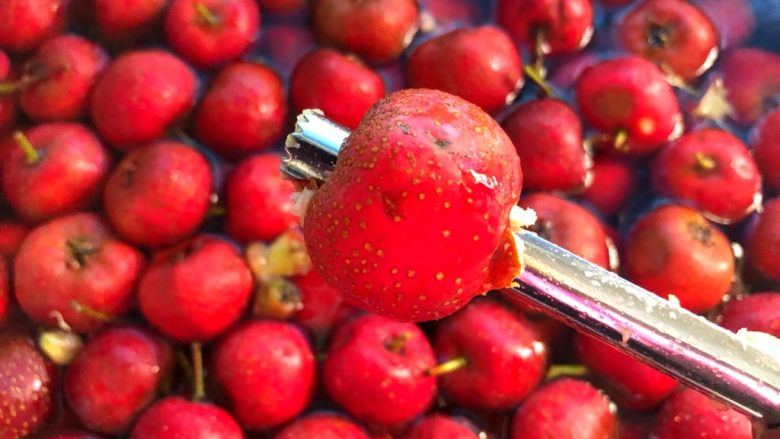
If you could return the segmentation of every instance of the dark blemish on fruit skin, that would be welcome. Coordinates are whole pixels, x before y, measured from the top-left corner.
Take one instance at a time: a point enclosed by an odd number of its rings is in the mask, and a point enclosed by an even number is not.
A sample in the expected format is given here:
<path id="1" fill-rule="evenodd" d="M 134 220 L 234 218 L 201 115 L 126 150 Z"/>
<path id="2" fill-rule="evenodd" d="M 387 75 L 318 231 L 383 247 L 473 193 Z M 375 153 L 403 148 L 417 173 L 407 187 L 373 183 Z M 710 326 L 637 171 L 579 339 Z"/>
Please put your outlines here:
<path id="1" fill-rule="evenodd" d="M 697 222 L 689 222 L 687 225 L 687 229 L 693 239 L 700 243 L 706 247 L 710 247 L 713 246 L 713 233 L 712 228 L 705 224 Z"/>
<path id="2" fill-rule="evenodd" d="M 444 139 L 436 139 L 435 142 L 436 146 L 442 149 L 445 149 L 449 147 L 452 143 L 451 141 Z"/>
<path id="3" fill-rule="evenodd" d="M 407 135 L 410 134 L 411 130 L 411 127 L 407 124 L 399 122 L 398 121 L 397 126 L 401 129 L 402 133 Z"/>
<path id="4" fill-rule="evenodd" d="M 651 48 L 662 49 L 667 48 L 672 31 L 671 25 L 664 25 L 657 23 L 650 23 L 647 29 L 647 43 Z"/>

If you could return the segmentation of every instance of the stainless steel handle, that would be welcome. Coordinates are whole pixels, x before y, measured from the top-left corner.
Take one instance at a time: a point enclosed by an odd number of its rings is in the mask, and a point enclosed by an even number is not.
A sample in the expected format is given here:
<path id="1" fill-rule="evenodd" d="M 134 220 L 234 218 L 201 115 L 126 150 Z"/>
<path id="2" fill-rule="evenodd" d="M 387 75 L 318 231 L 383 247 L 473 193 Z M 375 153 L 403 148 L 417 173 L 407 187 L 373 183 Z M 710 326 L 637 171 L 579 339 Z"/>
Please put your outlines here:
<path id="1" fill-rule="evenodd" d="M 722 400 L 742 411 L 761 420 L 770 428 L 780 428 L 780 351 L 770 355 L 732 333 L 633 284 L 613 273 L 591 263 L 529 232 L 516 234 L 524 246 L 525 269 L 518 278 L 519 288 L 504 290 L 505 294 L 520 296 L 531 301 L 550 314 L 578 329 L 586 331 L 677 378 L 688 385 Z M 288 157 L 283 160 L 282 171 L 295 179 L 325 181 L 335 165 L 338 151 L 350 132 L 328 120 L 317 110 L 306 110 L 299 116 L 295 132 L 289 136 L 286 147 Z"/>

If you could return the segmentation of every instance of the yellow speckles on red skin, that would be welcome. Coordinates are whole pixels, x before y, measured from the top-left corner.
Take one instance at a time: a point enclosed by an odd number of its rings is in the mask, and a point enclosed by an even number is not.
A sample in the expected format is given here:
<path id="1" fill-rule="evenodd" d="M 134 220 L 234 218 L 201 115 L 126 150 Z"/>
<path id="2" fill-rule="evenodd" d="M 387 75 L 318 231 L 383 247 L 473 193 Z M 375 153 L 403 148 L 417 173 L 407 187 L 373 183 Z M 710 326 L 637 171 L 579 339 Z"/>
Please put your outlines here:
<path id="1" fill-rule="evenodd" d="M 445 276 L 444 277 L 444 273 L 440 272 L 439 271 L 436 275 L 436 279 L 439 281 L 443 280 Z"/>
<path id="2" fill-rule="evenodd" d="M 408 270 L 407 273 L 407 277 L 409 278 L 413 278 L 415 275 L 415 270 Z"/>
<path id="3" fill-rule="evenodd" d="M 442 231 L 442 235 L 445 237 L 449 237 L 451 235 L 451 231 L 446 229 Z"/>

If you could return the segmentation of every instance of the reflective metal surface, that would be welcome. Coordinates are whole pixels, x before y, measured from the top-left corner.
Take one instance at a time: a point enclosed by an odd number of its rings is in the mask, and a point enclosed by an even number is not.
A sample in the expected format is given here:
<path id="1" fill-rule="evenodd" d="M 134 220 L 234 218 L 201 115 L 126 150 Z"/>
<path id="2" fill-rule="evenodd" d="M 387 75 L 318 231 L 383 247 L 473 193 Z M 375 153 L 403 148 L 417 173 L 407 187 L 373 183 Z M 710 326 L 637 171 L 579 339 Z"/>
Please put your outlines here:
<path id="1" fill-rule="evenodd" d="M 553 316 L 579 329 L 593 334 L 624 351 L 657 367 L 691 386 L 720 399 L 765 422 L 770 428 L 780 428 L 780 351 L 768 356 L 767 347 L 755 346 L 734 334 L 647 291 L 529 232 L 522 232 L 516 236 L 523 243 L 525 269 L 518 279 L 521 287 L 505 290 L 505 294 L 517 296 L 533 303 Z M 282 171 L 293 178 L 323 182 L 333 169 L 340 148 L 349 131 L 327 120 L 320 112 L 308 110 L 299 116 L 296 131 L 290 135 L 287 144 L 288 157 L 283 160 Z"/>

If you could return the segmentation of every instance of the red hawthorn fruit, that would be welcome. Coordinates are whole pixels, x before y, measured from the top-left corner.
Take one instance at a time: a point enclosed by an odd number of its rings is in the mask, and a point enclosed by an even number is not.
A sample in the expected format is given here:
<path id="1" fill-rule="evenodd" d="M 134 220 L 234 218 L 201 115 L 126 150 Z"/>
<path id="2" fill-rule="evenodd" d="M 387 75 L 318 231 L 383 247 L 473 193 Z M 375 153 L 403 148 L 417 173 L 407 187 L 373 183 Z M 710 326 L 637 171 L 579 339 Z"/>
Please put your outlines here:
<path id="1" fill-rule="evenodd" d="M 167 12 L 165 26 L 165 33 L 168 44 L 187 61 L 197 67 L 212 67 L 238 58 L 246 52 L 255 41 L 259 33 L 261 13 L 255 0 L 173 0 Z"/>
<path id="2" fill-rule="evenodd" d="M 307 407 L 314 389 L 315 379 L 315 359 L 309 343 L 300 330 L 291 324 L 275 321 L 254 320 L 246 322 L 234 329 L 220 341 L 213 354 L 213 364 L 211 372 L 230 404 L 232 412 L 244 427 L 251 430 L 259 430 L 277 426 L 292 420 Z"/>
<path id="3" fill-rule="evenodd" d="M 479 439 L 476 428 L 466 419 L 458 417 L 453 417 L 441 414 L 436 414 L 427 416 L 416 423 L 404 434 L 403 439 Z"/>
<path id="4" fill-rule="evenodd" d="M 712 399 L 705 395 L 689 388 L 683 388 L 670 397 L 662 407 L 657 417 L 652 437 L 660 439 L 696 438 L 727 439 L 753 439 L 751 421 L 748 417 L 723 403 Z"/>
<path id="5" fill-rule="evenodd" d="M 315 269 L 351 303 L 382 315 L 402 320 L 429 320 L 444 317 L 465 305 L 471 297 L 491 289 L 510 285 L 519 268 L 514 240 L 508 228 L 509 212 L 518 199 L 522 184 L 521 164 L 511 141 L 492 118 L 474 105 L 454 96 L 432 90 L 413 89 L 396 92 L 378 102 L 368 113 L 361 124 L 347 139 L 333 173 L 328 180 L 313 196 L 305 214 L 304 235 Z M 425 250 L 410 254 L 410 248 Z"/>
<path id="6" fill-rule="evenodd" d="M 720 325 L 732 331 L 736 332 L 744 328 L 750 331 L 755 331 L 767 333 L 780 338 L 780 293 L 776 292 L 758 292 L 738 300 L 729 301 L 724 308 L 720 317 Z"/>
<path id="7" fill-rule="evenodd" d="M 617 37 L 625 48 L 630 52 L 648 59 L 685 80 L 694 79 L 711 67 L 717 57 L 719 44 L 717 32 L 707 16 L 692 3 L 676 0 L 645 0 L 635 5 L 622 19 L 616 27 Z"/>
<path id="8" fill-rule="evenodd" d="M 595 158 L 592 169 L 593 177 L 591 185 L 582 192 L 581 197 L 603 214 L 609 216 L 617 215 L 630 200 L 632 195 L 638 186 L 636 168 L 634 163 L 622 157 L 609 155 L 603 155 Z"/>
<path id="9" fill-rule="evenodd" d="M 133 428 L 130 439 L 204 439 L 208 438 L 221 439 L 244 439 L 244 435 L 239 425 L 227 411 L 214 405 L 208 403 L 188 401 L 180 397 L 170 396 L 157 402 L 146 410 L 140 417 Z"/>
<path id="10" fill-rule="evenodd" d="M 10 262 L 13 260 L 21 245 L 29 232 L 29 228 L 21 223 L 14 221 L 8 221 L 0 220 L 0 256 L 4 257 Z"/>
<path id="11" fill-rule="evenodd" d="M 64 380 L 64 393 L 69 405 L 82 425 L 94 431 L 109 434 L 118 434 L 124 431 L 134 419 L 156 396 L 159 389 L 172 367 L 173 352 L 163 341 L 144 329 L 123 325 L 108 328 L 92 337 L 78 353 L 68 368 Z"/>
<path id="12" fill-rule="evenodd" d="M 209 162 L 195 149 L 185 144 L 168 141 L 161 142 L 135 149 L 128 153 L 114 170 L 107 182 L 104 194 L 104 210 L 109 220 L 122 237 L 138 244 L 151 247 L 169 245 L 189 236 L 197 230 L 207 214 L 212 183 L 212 177 Z"/>
<path id="13" fill-rule="evenodd" d="M 80 431 L 68 431 L 70 432 L 48 434 L 40 437 L 40 439 L 102 439 L 101 437 L 96 435 Z"/>
<path id="14" fill-rule="evenodd" d="M 345 302 L 337 290 L 327 284 L 320 274 L 315 270 L 310 270 L 306 275 L 294 277 L 292 281 L 299 291 L 301 298 L 301 309 L 294 314 L 293 320 L 299 324 L 311 330 L 316 335 L 324 338 L 336 327 L 349 318 L 357 314 L 358 310 Z"/>
<path id="15" fill-rule="evenodd" d="M 555 99 L 532 100 L 520 106 L 509 115 L 502 125 L 504 129 L 516 147 L 518 154 L 522 159 L 523 182 L 526 189 L 549 191 L 574 191 L 584 189 L 589 184 L 592 161 L 584 146 L 582 136 L 582 127 L 578 116 L 565 102 Z"/>
<path id="16" fill-rule="evenodd" d="M 33 57 L 26 62 L 21 81 L 31 81 L 23 86 L 19 98 L 19 104 L 23 112 L 34 120 L 73 120 L 81 118 L 87 110 L 89 95 L 98 76 L 104 71 L 109 61 L 107 52 L 96 43 L 75 35 L 61 35 L 45 41 L 38 49 Z"/>
<path id="17" fill-rule="evenodd" d="M 568 90 L 574 87 L 582 72 L 587 68 L 601 61 L 601 56 L 598 51 L 591 50 L 579 52 L 569 55 L 562 59 L 556 66 L 554 70 L 550 72 L 549 81 L 560 89 Z"/>
<path id="18" fill-rule="evenodd" d="M 754 128 L 752 133 L 752 144 L 756 162 L 760 170 L 765 183 L 770 189 L 776 192 L 780 191 L 780 107 L 768 113 Z"/>
<path id="19" fill-rule="evenodd" d="M 272 14 L 288 14 L 296 12 L 304 8 L 307 2 L 306 0 L 258 0 L 262 10 L 267 11 Z"/>
<path id="20" fill-rule="evenodd" d="M 4 84 L 8 83 L 13 84 L 15 79 L 11 68 L 11 62 L 6 53 L 0 49 L 0 136 L 3 136 L 15 125 L 18 114 L 17 105 L 17 99 L 13 94 L 2 91 Z M 10 90 L 13 91 L 13 85 Z"/>
<path id="21" fill-rule="evenodd" d="M 607 236 L 603 224 L 594 215 L 584 208 L 570 201 L 554 195 L 543 193 L 536 193 L 522 199 L 519 203 L 521 207 L 533 209 L 537 216 L 537 223 L 530 228 L 541 236 L 579 256 L 609 270 L 610 260 Z"/>
<path id="22" fill-rule="evenodd" d="M 536 44 L 537 38 L 543 39 L 543 52 L 554 54 L 579 50 L 589 42 L 593 33 L 593 13 L 591 0 L 497 0 L 495 17 L 498 24 L 508 30 L 509 34 L 515 39 L 533 50 Z"/>
<path id="23" fill-rule="evenodd" d="M 47 422 L 55 406 L 56 383 L 57 373 L 55 366 L 47 360 L 37 349 L 33 340 L 27 336 L 6 332 L 0 338 L 0 432 L 3 438 L 13 439 L 29 437 Z"/>
<path id="24" fill-rule="evenodd" d="M 685 200 L 693 207 L 704 212 L 713 221 L 727 224 L 740 221 L 760 206 L 761 192 L 761 176 L 755 161 L 745 145 L 736 137 L 721 129 L 702 129 L 685 135 L 661 149 L 651 166 L 651 173 L 655 190 L 664 196 Z"/>
<path id="25" fill-rule="evenodd" d="M 5 0 L 0 11 L 0 49 L 16 52 L 26 52 L 34 49 L 47 38 L 60 32 L 66 25 L 69 0 Z"/>
<path id="26" fill-rule="evenodd" d="M 578 333 L 575 339 L 575 345 L 581 360 L 587 367 L 589 371 L 598 376 L 605 384 L 605 389 L 620 406 L 635 411 L 648 411 L 653 409 L 669 396 L 677 387 L 677 380 L 651 367 L 607 344 L 589 335 Z"/>
<path id="27" fill-rule="evenodd" d="M 162 334 L 179 342 L 207 341 L 221 333 L 238 319 L 245 308 L 253 289 L 252 273 L 237 248 L 223 239 L 206 235 L 201 235 L 173 247 L 159 251 L 152 258 L 149 266 L 141 280 L 138 291 L 139 304 L 144 317 Z"/>
<path id="28" fill-rule="evenodd" d="M 611 139 L 618 139 L 620 131 L 625 132 L 625 141 L 610 141 L 612 149 L 625 153 L 640 154 L 650 153 L 672 138 L 679 134 L 682 122 L 679 104 L 672 88 L 661 71 L 651 62 L 636 56 L 628 56 L 620 58 L 605 60 L 584 69 L 576 85 L 576 100 L 582 116 L 585 121 Z"/>
<path id="29" fill-rule="evenodd" d="M 35 321 L 42 324 L 56 325 L 60 316 L 75 332 L 92 332 L 105 322 L 78 311 L 76 304 L 110 316 L 119 316 L 129 308 L 133 300 L 137 281 L 144 264 L 144 257 L 139 251 L 117 240 L 97 215 L 90 213 L 77 213 L 55 219 L 32 230 L 23 243 L 16 257 L 13 276 L 15 296 L 23 311 Z"/>
<path id="30" fill-rule="evenodd" d="M 434 353 L 424 334 L 415 324 L 398 322 L 374 314 L 365 314 L 346 323 L 338 328 L 331 339 L 322 371 L 322 378 L 327 392 L 336 403 L 357 419 L 367 423 L 390 427 L 406 423 L 423 413 L 431 403 L 436 393 L 436 378 L 426 372 L 435 365 Z"/>
<path id="31" fill-rule="evenodd" d="M 457 358 L 465 359 L 466 364 L 453 372 L 445 373 L 438 377 L 440 387 L 447 399 L 459 406 L 482 411 L 501 410 L 513 407 L 525 398 L 541 381 L 546 371 L 547 351 L 533 327 L 524 319 L 492 301 L 478 301 L 471 303 L 455 314 L 442 321 L 436 331 L 434 338 L 434 348 L 439 361 L 450 361 Z"/>
<path id="32" fill-rule="evenodd" d="M 671 294 L 677 297 L 682 307 L 694 312 L 704 312 L 719 304 L 731 285 L 735 274 L 734 258 L 729 240 L 723 233 L 712 225 L 696 210 L 678 205 L 663 205 L 642 217 L 630 230 L 625 242 L 623 258 L 627 277 L 638 285 L 651 291 L 664 298 Z"/>
<path id="33" fill-rule="evenodd" d="M 514 416 L 512 423 L 512 439 L 557 439 L 566 438 L 589 439 L 603 439 L 610 438 L 617 434 L 618 424 L 615 407 L 602 392 L 585 381 L 568 378 L 562 378 L 545 385 L 532 394 L 520 407 Z"/>
<path id="34" fill-rule="evenodd" d="M 283 83 L 277 74 L 269 68 L 261 64 L 249 62 L 238 62 L 223 69 L 212 82 L 201 103 L 195 119 L 195 129 L 198 139 L 219 154 L 229 158 L 238 158 L 252 152 L 257 152 L 268 148 L 281 136 L 287 111 Z"/>
<path id="35" fill-rule="evenodd" d="M 433 22 L 432 28 L 427 28 L 425 24 L 421 24 L 422 32 L 438 32 L 461 27 L 469 27 L 476 26 L 483 21 L 483 12 L 481 7 L 478 3 L 467 0 L 420 0 L 419 3 L 425 14 L 429 15 Z M 428 18 L 421 14 L 421 23 L 425 23 Z"/>
<path id="36" fill-rule="evenodd" d="M 456 95 L 473 103 L 489 113 L 493 113 L 503 108 L 514 99 L 523 82 L 522 63 L 519 55 L 509 36 L 502 30 L 494 26 L 482 26 L 472 29 L 458 29 L 431 39 L 418 46 L 412 51 L 407 64 L 407 78 L 411 87 L 436 89 Z"/>
<path id="37" fill-rule="evenodd" d="M 9 269 L 4 256 L 0 255 L 0 322 L 4 319 L 8 311 L 9 307 L 10 294 L 9 289 Z"/>
<path id="38" fill-rule="evenodd" d="M 368 439 L 370 438 L 363 428 L 342 416 L 332 414 L 320 413 L 306 416 L 290 424 L 281 431 L 274 435 L 274 439 Z"/>
<path id="39" fill-rule="evenodd" d="M 226 206 L 225 231 L 233 238 L 243 243 L 259 240 L 270 241 L 299 222 L 298 217 L 292 212 L 293 202 L 291 197 L 295 190 L 293 183 L 283 177 L 279 171 L 281 164 L 279 157 L 274 154 L 262 154 L 249 157 L 239 163 L 228 177 L 226 185 Z"/>
<path id="40" fill-rule="evenodd" d="M 774 281 L 780 281 L 780 198 L 775 198 L 765 204 L 762 213 L 753 219 L 746 233 L 746 259 L 749 265 L 760 274 Z"/>
<path id="41" fill-rule="evenodd" d="M 304 56 L 295 68 L 290 79 L 290 100 L 297 113 L 305 109 L 320 109 L 331 120 L 352 129 L 357 127 L 367 110 L 386 93 L 382 78 L 373 70 L 356 59 L 329 48 L 319 48 Z"/>
<path id="42" fill-rule="evenodd" d="M 385 62 L 397 58 L 409 44 L 417 31 L 419 10 L 416 0 L 375 0 L 355 2 L 346 2 L 342 0 L 315 0 L 311 12 L 312 25 L 315 36 L 324 43 L 336 45 L 356 54 L 368 62 Z"/>
<path id="43" fill-rule="evenodd" d="M 774 107 L 774 100 L 780 92 L 780 56 L 774 53 L 754 48 L 739 48 L 729 52 L 723 57 L 720 68 L 727 94 L 728 100 L 734 111 L 733 119 L 739 125 L 747 127 L 757 122 L 766 111 Z"/>
<path id="44" fill-rule="evenodd" d="M 17 134 L 6 147 L 6 152 L 2 169 L 3 174 L 2 187 L 5 198 L 19 216 L 29 222 L 40 222 L 64 214 L 89 207 L 98 198 L 110 167 L 110 155 L 93 132 L 81 124 L 52 122 L 36 126 L 21 135 Z"/>
<path id="45" fill-rule="evenodd" d="M 111 63 L 96 84 L 92 93 L 90 112 L 95 128 L 112 145 L 120 149 L 126 150 L 142 144 L 154 141 L 162 136 L 167 128 L 186 113 L 194 103 L 197 81 L 194 71 L 189 66 L 172 54 L 158 49 L 148 49 L 123 53 Z"/>
<path id="46" fill-rule="evenodd" d="M 170 0 L 134 0 L 130 2 L 123 0 L 94 0 L 95 20 L 103 36 L 116 41 L 131 41 L 150 31 L 161 17 Z"/>

